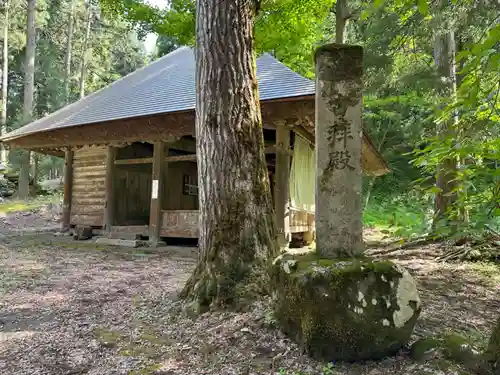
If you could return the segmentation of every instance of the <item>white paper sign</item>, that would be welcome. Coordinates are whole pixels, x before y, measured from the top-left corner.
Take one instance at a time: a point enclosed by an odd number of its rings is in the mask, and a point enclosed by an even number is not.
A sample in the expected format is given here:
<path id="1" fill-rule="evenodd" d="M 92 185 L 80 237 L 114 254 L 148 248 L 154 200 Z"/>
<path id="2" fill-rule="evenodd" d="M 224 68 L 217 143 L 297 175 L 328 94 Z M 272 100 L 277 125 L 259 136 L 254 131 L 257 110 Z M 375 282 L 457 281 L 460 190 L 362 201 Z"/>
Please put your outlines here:
<path id="1" fill-rule="evenodd" d="M 152 183 L 152 199 L 158 199 L 158 191 L 159 181 L 157 180 L 153 180 Z"/>

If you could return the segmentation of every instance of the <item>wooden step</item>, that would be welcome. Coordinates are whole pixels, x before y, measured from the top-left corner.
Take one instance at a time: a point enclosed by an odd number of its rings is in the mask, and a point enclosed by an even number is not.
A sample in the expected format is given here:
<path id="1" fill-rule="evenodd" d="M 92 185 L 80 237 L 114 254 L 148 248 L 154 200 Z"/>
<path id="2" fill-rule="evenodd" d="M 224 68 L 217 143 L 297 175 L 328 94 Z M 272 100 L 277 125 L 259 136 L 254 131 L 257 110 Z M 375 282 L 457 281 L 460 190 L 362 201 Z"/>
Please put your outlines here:
<path id="1" fill-rule="evenodd" d="M 142 233 L 138 233 L 114 232 L 110 232 L 107 237 L 110 239 L 114 239 L 131 240 L 141 240 L 144 238 L 143 237 Z"/>

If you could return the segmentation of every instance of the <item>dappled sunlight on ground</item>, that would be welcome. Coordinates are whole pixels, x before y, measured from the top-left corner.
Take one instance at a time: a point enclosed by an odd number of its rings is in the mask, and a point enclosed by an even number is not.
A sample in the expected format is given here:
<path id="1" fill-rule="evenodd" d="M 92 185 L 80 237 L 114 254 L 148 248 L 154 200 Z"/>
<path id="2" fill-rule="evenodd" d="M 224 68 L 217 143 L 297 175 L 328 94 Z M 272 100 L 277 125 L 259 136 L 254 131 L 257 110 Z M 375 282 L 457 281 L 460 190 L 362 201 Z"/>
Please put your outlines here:
<path id="1" fill-rule="evenodd" d="M 0 374 L 86 374 L 90 375 L 121 374 L 217 375 L 230 374 L 291 374 L 312 375 L 320 374 L 324 364 L 315 361 L 302 354 L 302 350 L 276 329 L 276 323 L 267 300 L 258 301 L 241 312 L 223 311 L 208 313 L 194 319 L 184 312 L 176 297 L 195 266 L 196 252 L 188 248 L 167 248 L 155 250 L 98 247 L 91 242 L 74 242 L 71 238 L 46 235 L 9 236 L 0 249 L 0 328 L 0 355 L 7 360 L 0 362 Z M 381 248 L 369 250 L 378 258 L 391 259 L 409 268 L 419 284 L 423 306 L 415 337 L 454 329 L 481 341 L 486 337 L 500 308 L 496 298 L 499 289 L 500 272 L 497 266 L 485 264 L 442 264 L 433 260 L 440 247 L 429 245 L 414 249 L 402 250 Z M 334 374 L 357 375 L 395 374 L 442 374 L 430 365 L 413 363 L 404 351 L 396 356 L 382 361 L 359 364 L 336 364 Z"/>

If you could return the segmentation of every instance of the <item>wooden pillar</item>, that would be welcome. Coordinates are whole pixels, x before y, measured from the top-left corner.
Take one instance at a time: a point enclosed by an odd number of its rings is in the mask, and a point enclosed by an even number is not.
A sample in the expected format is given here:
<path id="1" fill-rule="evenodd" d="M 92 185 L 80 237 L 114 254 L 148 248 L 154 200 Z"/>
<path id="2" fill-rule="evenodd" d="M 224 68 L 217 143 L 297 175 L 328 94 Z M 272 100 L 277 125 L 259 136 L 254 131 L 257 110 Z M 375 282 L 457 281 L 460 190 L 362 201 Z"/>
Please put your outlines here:
<path id="1" fill-rule="evenodd" d="M 154 149 L 152 169 L 152 180 L 151 203 L 150 210 L 149 233 L 149 240 L 152 246 L 156 246 L 158 244 L 160 237 L 159 237 L 161 226 L 161 216 L 164 180 L 165 160 L 165 146 L 164 142 L 154 142 Z"/>
<path id="2" fill-rule="evenodd" d="M 105 230 L 111 231 L 111 228 L 115 221 L 115 172 L 116 168 L 115 163 L 117 149 L 112 146 L 108 146 L 107 150 L 106 167 L 105 192 L 105 204 L 103 225 Z"/>
<path id="3" fill-rule="evenodd" d="M 70 229 L 71 209 L 72 192 L 73 182 L 73 167 L 74 151 L 68 148 L 65 152 L 64 177 L 64 190 L 63 203 L 62 226 L 62 231 L 67 231 Z"/>
<path id="4" fill-rule="evenodd" d="M 280 247 L 288 247 L 291 240 L 290 227 L 289 192 L 290 149 L 290 128 L 285 125 L 287 124 L 283 121 L 276 123 L 276 152 L 275 175 L 274 198 L 275 213 L 276 219 L 278 238 L 278 243 Z"/>

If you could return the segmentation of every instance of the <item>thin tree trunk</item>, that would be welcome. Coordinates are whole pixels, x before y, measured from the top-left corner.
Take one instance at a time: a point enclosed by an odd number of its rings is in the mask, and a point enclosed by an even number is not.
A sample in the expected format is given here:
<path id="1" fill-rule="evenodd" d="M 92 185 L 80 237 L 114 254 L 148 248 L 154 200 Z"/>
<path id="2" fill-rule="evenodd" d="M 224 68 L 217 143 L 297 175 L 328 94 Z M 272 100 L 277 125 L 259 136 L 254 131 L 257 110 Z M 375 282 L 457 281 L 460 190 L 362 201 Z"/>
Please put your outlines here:
<path id="1" fill-rule="evenodd" d="M 86 1 L 86 29 L 82 49 L 80 64 L 79 92 L 79 98 L 82 99 L 85 95 L 85 87 L 86 65 L 86 53 L 87 51 L 91 28 L 92 13 L 90 1 Z"/>
<path id="2" fill-rule="evenodd" d="M 23 116 L 23 124 L 27 123 L 32 119 L 34 99 L 34 81 L 35 59 L 36 37 L 35 21 L 36 11 L 36 0 L 28 0 L 27 21 L 27 37 L 26 52 L 24 68 L 24 93 Z M 30 153 L 29 151 L 25 151 L 21 167 L 21 172 L 19 178 L 19 198 L 24 199 L 28 198 L 29 194 Z"/>
<path id="3" fill-rule="evenodd" d="M 182 296 L 194 303 L 192 307 L 201 308 L 211 305 L 224 306 L 235 303 L 252 293 L 257 294 L 266 291 L 268 284 L 266 266 L 278 253 L 269 182 L 265 157 L 261 117 L 258 94 L 255 57 L 253 46 L 253 24 L 255 16 L 255 4 L 247 0 L 222 1 L 218 0 L 197 1 L 196 41 L 196 83 L 197 89 L 196 128 L 200 212 L 199 257 L 196 269 L 182 292 Z"/>
<path id="4" fill-rule="evenodd" d="M 435 63 L 439 77 L 438 88 L 442 98 L 453 97 L 456 92 L 455 40 L 453 30 L 448 32 L 436 36 L 435 40 L 434 53 Z M 434 223 L 433 227 L 436 228 L 438 223 L 449 218 L 450 210 L 456 201 L 457 195 L 455 191 L 456 185 L 455 178 L 457 170 L 457 162 L 456 158 L 451 157 L 444 159 L 438 167 L 436 185 L 439 189 L 435 197 L 435 208 Z M 450 137 L 455 137 L 454 124 L 456 120 L 453 118 L 439 125 L 437 131 L 439 137 L 444 141 Z"/>
<path id="5" fill-rule="evenodd" d="M 336 23 L 336 27 L 335 42 L 341 45 L 344 41 L 344 35 L 348 17 L 347 0 L 337 0 L 335 5 Z"/>
<path id="6" fill-rule="evenodd" d="M 67 36 L 65 57 L 64 61 L 65 71 L 65 104 L 69 103 L 70 97 L 70 91 L 71 69 L 72 45 L 73 34 L 74 30 L 74 11 L 76 0 L 72 0 L 70 6 L 69 14 L 68 19 Z"/>
<path id="7" fill-rule="evenodd" d="M 36 153 L 33 153 L 33 179 L 34 185 L 36 185 L 38 181 L 39 177 L 39 166 L 40 154 Z"/>
<path id="8" fill-rule="evenodd" d="M 370 180 L 367 188 L 364 207 L 366 209 L 368 206 L 371 195 L 371 192 L 373 188 L 375 181 L 377 177 L 375 176 L 370 179 Z M 377 148 L 377 151 L 381 151 L 382 147 L 384 144 L 389 130 L 392 125 L 392 121 L 389 121 L 389 125 L 386 128 Z"/>
<path id="9" fill-rule="evenodd" d="M 5 0 L 4 5 L 3 46 L 3 55 L 2 78 L 2 101 L 1 108 L 0 131 L 0 136 L 1 136 L 7 133 L 7 129 L 6 125 L 7 121 L 8 81 L 8 52 L 9 18 L 9 8 L 10 4 L 9 0 Z M 6 149 L 4 145 L 0 143 L 0 163 L 6 165 L 8 162 L 8 154 Z"/>

